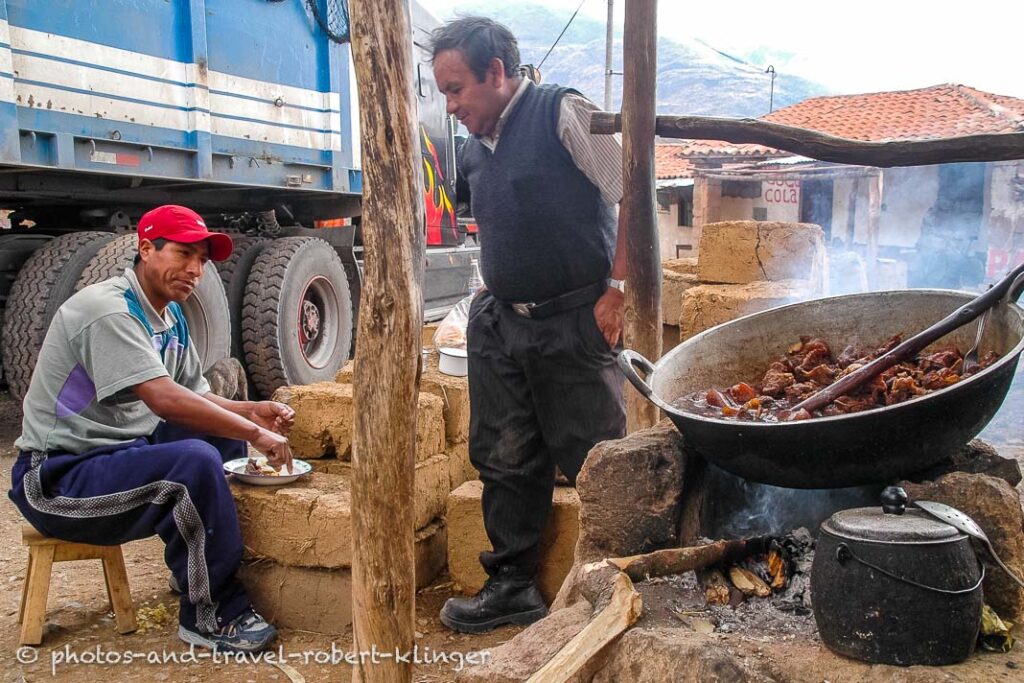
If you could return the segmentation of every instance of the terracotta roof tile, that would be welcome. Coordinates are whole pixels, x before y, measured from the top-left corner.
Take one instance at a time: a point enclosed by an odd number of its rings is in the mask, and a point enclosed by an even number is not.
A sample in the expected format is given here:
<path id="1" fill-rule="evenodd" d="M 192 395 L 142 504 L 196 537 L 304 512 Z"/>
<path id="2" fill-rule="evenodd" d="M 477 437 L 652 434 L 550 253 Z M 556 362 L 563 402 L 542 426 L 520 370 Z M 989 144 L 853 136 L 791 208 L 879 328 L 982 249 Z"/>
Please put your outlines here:
<path id="1" fill-rule="evenodd" d="M 681 178 L 692 177 L 694 173 L 694 160 L 721 157 L 739 160 L 749 157 L 782 156 L 788 154 L 772 148 L 754 144 L 738 144 L 722 141 L 684 139 L 677 143 L 657 144 L 655 149 L 656 179 Z"/>
<path id="2" fill-rule="evenodd" d="M 656 179 L 681 178 L 691 177 L 693 173 L 693 164 L 684 156 L 685 146 L 677 144 L 656 144 L 655 149 L 655 171 Z"/>
<path id="3" fill-rule="evenodd" d="M 850 139 L 878 141 L 940 138 L 975 134 L 1024 132 L 1024 100 L 988 93 L 958 84 L 945 84 L 917 90 L 813 98 L 763 116 L 764 120 L 811 129 Z"/>

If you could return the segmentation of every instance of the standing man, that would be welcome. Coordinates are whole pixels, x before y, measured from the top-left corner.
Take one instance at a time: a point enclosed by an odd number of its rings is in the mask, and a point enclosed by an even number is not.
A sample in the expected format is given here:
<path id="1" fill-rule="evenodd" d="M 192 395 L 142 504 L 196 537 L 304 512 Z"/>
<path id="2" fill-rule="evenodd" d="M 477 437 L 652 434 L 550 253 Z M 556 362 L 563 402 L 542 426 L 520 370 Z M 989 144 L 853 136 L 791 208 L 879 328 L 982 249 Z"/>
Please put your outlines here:
<path id="1" fill-rule="evenodd" d="M 439 27 L 432 35 L 433 71 L 451 113 L 473 134 L 462 149 L 460 171 L 469 188 L 472 213 L 480 229 L 482 274 L 487 288 L 472 301 L 468 326 L 469 379 L 471 402 L 470 457 L 483 483 L 483 517 L 493 549 L 479 558 L 490 578 L 476 597 L 450 599 L 441 610 L 441 621 L 454 630 L 477 634 L 507 623 L 529 624 L 548 612 L 535 583 L 541 535 L 550 513 L 556 465 L 573 484 L 590 449 L 598 442 L 624 435 L 623 379 L 614 361 L 622 330 L 626 267 L 625 228 L 617 223 L 615 206 L 621 199 L 621 146 L 617 137 L 589 134 L 590 113 L 597 108 L 574 90 L 551 85 L 537 86 L 521 75 L 517 40 L 506 27 L 489 19 L 468 16 Z"/>
<path id="2" fill-rule="evenodd" d="M 225 460 L 246 456 L 248 440 L 274 467 L 291 466 L 292 457 L 285 435 L 294 422 L 294 411 L 279 402 L 232 402 L 209 392 L 181 305 L 195 290 L 208 258 L 219 262 L 231 255 L 232 243 L 227 235 L 209 232 L 200 216 L 183 206 L 166 205 L 146 213 L 138 224 L 139 244 L 135 265 L 122 275 L 85 288 L 61 305 L 46 334 L 24 403 L 24 418 L 9 496 L 29 522 L 43 534 L 70 541 L 111 546 L 158 534 L 166 545 L 165 556 L 175 586 L 181 589 L 179 637 L 187 643 L 225 650 L 258 651 L 275 639 L 277 630 L 254 611 L 236 575 L 243 549 L 236 509 L 222 466 Z"/>

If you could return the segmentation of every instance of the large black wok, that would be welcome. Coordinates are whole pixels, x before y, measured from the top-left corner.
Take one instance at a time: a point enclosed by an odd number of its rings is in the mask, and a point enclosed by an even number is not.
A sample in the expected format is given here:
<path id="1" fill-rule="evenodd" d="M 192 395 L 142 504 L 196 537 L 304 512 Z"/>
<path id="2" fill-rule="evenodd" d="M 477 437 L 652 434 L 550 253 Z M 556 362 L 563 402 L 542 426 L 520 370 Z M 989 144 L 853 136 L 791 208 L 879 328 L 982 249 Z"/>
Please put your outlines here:
<path id="1" fill-rule="evenodd" d="M 772 361 L 777 360 L 800 335 L 820 336 L 838 350 L 853 342 L 876 346 L 898 332 L 909 338 L 975 298 L 970 293 L 936 290 L 908 290 L 839 296 L 789 305 L 737 319 L 706 331 L 677 346 L 654 365 L 630 349 L 620 353 L 619 364 L 632 384 L 671 418 L 689 446 L 707 460 L 747 480 L 791 488 L 833 488 L 885 482 L 925 469 L 941 461 L 978 434 L 996 413 L 1008 391 L 1024 346 L 1024 309 L 1008 300 L 992 309 L 980 349 L 982 354 L 994 349 L 1002 358 L 986 369 L 950 387 L 900 404 L 848 415 L 778 423 L 743 422 L 695 415 L 675 409 L 670 402 L 693 391 L 759 380 Z M 965 353 L 975 341 L 977 320 L 940 339 L 928 349 L 954 345 Z M 646 381 L 637 374 L 637 367 L 646 374 Z"/>

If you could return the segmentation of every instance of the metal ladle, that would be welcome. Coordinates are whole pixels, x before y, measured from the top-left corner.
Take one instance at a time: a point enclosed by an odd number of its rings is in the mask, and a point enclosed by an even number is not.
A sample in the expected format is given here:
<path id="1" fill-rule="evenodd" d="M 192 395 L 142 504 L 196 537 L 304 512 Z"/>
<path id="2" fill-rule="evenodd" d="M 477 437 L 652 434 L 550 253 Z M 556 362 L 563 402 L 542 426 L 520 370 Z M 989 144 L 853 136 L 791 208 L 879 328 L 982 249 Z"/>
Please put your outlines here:
<path id="1" fill-rule="evenodd" d="M 969 516 L 957 509 L 941 503 L 929 501 L 916 501 L 912 504 L 939 520 L 947 523 L 960 531 L 981 542 L 991 556 L 1007 575 L 1024 589 L 1024 582 L 1011 571 L 997 555 L 988 537 L 978 524 Z"/>

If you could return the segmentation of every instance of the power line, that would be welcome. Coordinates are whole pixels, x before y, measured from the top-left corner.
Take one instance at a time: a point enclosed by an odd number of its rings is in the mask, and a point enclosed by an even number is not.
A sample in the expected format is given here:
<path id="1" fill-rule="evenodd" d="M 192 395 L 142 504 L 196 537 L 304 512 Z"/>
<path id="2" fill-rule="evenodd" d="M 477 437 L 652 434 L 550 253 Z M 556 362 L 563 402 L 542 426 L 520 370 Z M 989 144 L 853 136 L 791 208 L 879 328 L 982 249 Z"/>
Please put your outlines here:
<path id="1" fill-rule="evenodd" d="M 572 23 L 576 17 L 582 6 L 587 0 L 581 0 L 581 1 L 576 10 L 571 17 L 543 58 L 537 67 L 539 70 L 544 63 Z"/>

